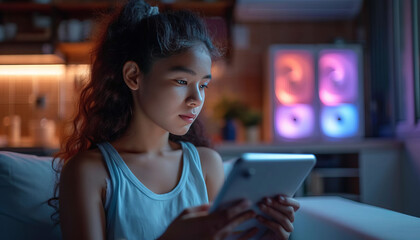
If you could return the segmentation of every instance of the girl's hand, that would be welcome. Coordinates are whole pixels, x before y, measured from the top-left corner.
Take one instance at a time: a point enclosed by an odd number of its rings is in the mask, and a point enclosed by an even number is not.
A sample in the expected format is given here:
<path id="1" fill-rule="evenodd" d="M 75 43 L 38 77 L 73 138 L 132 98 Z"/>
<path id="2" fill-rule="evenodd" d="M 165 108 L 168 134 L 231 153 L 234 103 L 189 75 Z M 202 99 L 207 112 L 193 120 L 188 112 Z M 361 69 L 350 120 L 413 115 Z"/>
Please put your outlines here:
<path id="1" fill-rule="evenodd" d="M 272 198 L 264 198 L 262 202 L 258 204 L 258 205 L 262 212 L 271 217 L 273 219 L 268 219 L 260 215 L 256 217 L 259 222 L 265 225 L 269 229 L 264 235 L 261 239 L 277 239 L 284 240 L 288 239 L 291 233 L 294 229 L 292 224 L 295 218 L 295 212 L 301 207 L 298 201 L 292 198 L 280 195 L 278 195 Z"/>
<path id="2" fill-rule="evenodd" d="M 214 212 L 210 214 L 208 212 L 210 205 L 204 205 L 184 210 L 169 226 L 163 235 L 158 240 L 170 240 L 181 239 L 185 240 L 194 239 L 212 240 L 223 239 L 230 235 L 235 228 L 242 223 L 252 218 L 256 218 L 256 213 L 249 209 L 252 204 L 248 201 L 243 200 L 226 209 Z M 257 233 L 257 229 L 251 229 L 242 235 L 239 239 L 248 239 Z"/>

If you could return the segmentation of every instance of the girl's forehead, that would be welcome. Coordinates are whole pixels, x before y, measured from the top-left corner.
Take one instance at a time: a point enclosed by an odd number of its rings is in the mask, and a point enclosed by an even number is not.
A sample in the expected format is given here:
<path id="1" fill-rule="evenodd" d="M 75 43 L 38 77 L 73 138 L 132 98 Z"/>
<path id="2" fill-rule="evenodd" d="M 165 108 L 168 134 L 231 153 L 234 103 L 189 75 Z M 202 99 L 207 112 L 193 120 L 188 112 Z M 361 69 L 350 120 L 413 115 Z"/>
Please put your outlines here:
<path id="1" fill-rule="evenodd" d="M 210 57 L 210 55 L 209 51 L 206 46 L 202 43 L 198 43 L 194 45 L 179 53 L 171 56 L 172 57 L 181 57 L 190 56 L 195 55 L 193 56 L 200 55 L 204 55 Z"/>
<path id="2" fill-rule="evenodd" d="M 211 58 L 210 54 L 208 50 L 205 46 L 204 44 L 198 44 L 191 47 L 180 53 L 164 58 L 158 60 L 153 64 L 156 65 L 160 65 L 160 67 L 164 66 L 177 65 L 210 65 L 211 67 Z"/>

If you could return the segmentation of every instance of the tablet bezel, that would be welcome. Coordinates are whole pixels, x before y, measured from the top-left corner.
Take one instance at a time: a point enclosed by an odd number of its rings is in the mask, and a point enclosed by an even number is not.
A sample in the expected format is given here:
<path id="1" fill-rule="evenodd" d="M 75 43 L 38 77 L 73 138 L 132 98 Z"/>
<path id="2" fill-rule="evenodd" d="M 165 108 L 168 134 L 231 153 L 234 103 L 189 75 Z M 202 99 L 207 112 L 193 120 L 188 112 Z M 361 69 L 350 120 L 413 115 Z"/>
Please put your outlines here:
<path id="1" fill-rule="evenodd" d="M 232 201 L 243 199 L 243 196 L 236 199 L 229 198 L 225 200 L 225 196 L 228 191 L 238 183 L 234 181 L 237 178 L 243 178 L 242 174 L 263 174 L 261 173 L 244 173 L 243 170 L 248 166 L 255 164 L 265 165 L 269 166 L 271 162 L 277 165 L 288 164 L 295 161 L 297 165 L 301 165 L 301 168 L 297 178 L 290 181 L 291 187 L 287 187 L 292 190 L 278 192 L 278 194 L 283 194 L 292 197 L 300 187 L 315 165 L 316 161 L 316 157 L 312 154 L 296 154 L 274 153 L 244 153 L 241 157 L 236 160 L 223 185 L 212 205 L 210 212 L 215 211 L 221 205 L 227 204 Z M 262 198 L 267 196 L 252 196 L 253 199 L 261 197 Z"/>

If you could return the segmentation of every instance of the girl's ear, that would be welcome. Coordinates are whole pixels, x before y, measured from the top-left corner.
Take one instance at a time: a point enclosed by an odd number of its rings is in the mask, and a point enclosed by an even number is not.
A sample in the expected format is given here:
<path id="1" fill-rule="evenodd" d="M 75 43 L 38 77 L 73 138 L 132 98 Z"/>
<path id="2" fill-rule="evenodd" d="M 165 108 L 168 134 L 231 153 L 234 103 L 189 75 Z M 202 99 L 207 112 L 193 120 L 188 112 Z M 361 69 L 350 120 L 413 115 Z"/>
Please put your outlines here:
<path id="1" fill-rule="evenodd" d="M 123 77 L 126 84 L 131 90 L 138 90 L 140 87 L 141 77 L 142 79 L 143 75 L 138 66 L 134 61 L 128 61 L 124 64 L 123 69 Z"/>

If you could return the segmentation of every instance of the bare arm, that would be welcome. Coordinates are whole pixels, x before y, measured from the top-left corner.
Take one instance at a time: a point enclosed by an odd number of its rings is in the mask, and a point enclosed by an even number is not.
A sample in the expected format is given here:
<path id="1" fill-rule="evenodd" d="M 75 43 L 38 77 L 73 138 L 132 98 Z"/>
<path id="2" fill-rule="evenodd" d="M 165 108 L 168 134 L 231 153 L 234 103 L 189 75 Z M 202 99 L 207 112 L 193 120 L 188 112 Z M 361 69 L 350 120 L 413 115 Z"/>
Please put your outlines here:
<path id="1" fill-rule="evenodd" d="M 224 182 L 224 173 L 222 160 L 219 154 L 215 151 L 209 148 L 202 147 L 198 147 L 197 149 L 199 153 L 201 161 L 203 174 L 205 178 L 207 189 L 209 200 L 211 202 L 214 200 L 218 193 Z"/>
<path id="2" fill-rule="evenodd" d="M 255 212 L 249 209 L 251 203 L 247 201 L 240 201 L 225 209 L 209 213 L 210 206 L 208 204 L 186 209 L 170 224 L 168 228 L 158 240 L 165 240 L 182 239 L 186 240 L 193 239 L 223 239 L 232 234 L 232 230 L 242 223 L 256 216 Z M 218 153 L 211 149 L 203 147 L 197 147 L 200 156 L 203 174 L 205 179 L 209 200 L 212 202 L 217 195 L 224 181 L 224 175 L 222 159 Z M 241 239 L 247 239 L 256 233 L 255 228 L 242 234 Z"/>
<path id="3" fill-rule="evenodd" d="M 106 171 L 103 165 L 100 154 L 84 153 L 76 156 L 68 161 L 63 168 L 60 178 L 59 204 L 60 208 L 60 223 L 64 240 L 69 239 L 89 240 L 98 239 L 105 239 L 105 215 L 103 207 L 101 195 L 104 184 L 104 172 L 106 177 Z"/>

